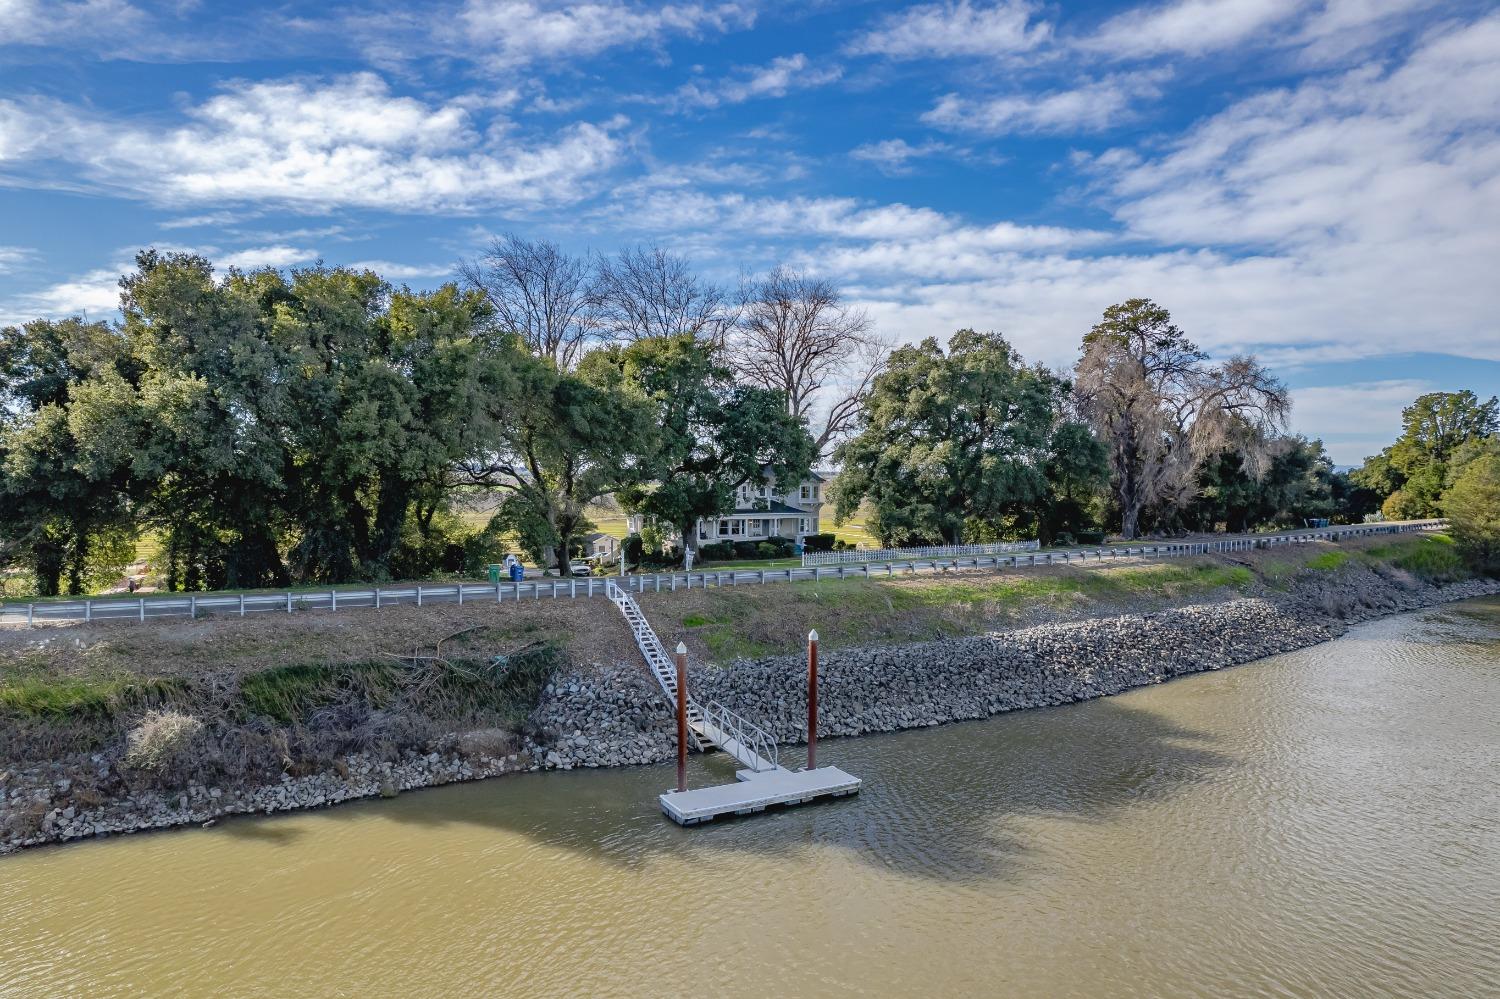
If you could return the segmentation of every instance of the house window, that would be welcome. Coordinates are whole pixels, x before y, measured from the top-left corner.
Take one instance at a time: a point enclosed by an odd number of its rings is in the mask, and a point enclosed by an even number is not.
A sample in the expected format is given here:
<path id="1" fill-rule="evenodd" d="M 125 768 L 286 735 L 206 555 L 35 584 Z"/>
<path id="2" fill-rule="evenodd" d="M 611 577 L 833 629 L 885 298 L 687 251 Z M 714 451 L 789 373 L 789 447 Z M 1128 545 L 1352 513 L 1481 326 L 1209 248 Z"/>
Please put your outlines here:
<path id="1" fill-rule="evenodd" d="M 798 527 L 799 534 L 806 534 L 808 531 L 808 522 L 806 518 L 799 518 Z"/>
<path id="2" fill-rule="evenodd" d="M 742 536 L 744 533 L 744 522 L 741 520 L 721 520 L 719 523 L 719 534 L 721 537 L 732 536 Z"/>

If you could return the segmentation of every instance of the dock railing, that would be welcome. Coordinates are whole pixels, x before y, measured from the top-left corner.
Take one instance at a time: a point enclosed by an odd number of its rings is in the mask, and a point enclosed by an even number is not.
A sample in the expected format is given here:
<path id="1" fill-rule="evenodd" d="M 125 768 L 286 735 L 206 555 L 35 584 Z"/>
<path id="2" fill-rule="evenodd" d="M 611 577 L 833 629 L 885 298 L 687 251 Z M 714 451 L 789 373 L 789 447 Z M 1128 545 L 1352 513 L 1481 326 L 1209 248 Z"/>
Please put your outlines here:
<path id="1" fill-rule="evenodd" d="M 777 769 L 779 765 L 778 743 L 764 729 L 732 711 L 716 700 L 702 707 L 702 720 L 711 738 L 750 770 L 760 772 Z"/>

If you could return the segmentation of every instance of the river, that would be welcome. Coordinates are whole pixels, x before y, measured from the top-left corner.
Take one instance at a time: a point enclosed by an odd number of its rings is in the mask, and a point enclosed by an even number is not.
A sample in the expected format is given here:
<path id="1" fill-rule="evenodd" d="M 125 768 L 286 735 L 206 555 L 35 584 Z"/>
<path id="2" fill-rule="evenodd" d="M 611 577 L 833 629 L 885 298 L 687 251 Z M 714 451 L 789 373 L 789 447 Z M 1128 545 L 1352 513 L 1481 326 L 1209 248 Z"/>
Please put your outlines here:
<path id="1" fill-rule="evenodd" d="M 672 781 L 671 767 L 524 775 L 282 817 L 231 820 L 213 829 L 129 836 L 0 858 L 0 995 L 387 996 L 1475 996 L 1500 994 L 1500 600 L 1484 600 L 1373 622 L 1320 647 L 1096 701 L 901 734 L 826 742 L 819 757 L 865 778 L 857 797 L 687 831 L 660 816 L 654 795 Z M 727 767 L 694 761 L 693 781 L 728 775 Z"/>

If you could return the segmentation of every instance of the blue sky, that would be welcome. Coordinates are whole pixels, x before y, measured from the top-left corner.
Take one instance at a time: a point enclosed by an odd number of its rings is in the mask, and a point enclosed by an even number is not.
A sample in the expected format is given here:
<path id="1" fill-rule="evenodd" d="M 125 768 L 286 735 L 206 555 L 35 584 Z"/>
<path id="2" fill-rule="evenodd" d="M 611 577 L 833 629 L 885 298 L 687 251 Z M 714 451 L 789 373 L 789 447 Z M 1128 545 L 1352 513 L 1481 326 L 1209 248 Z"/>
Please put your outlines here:
<path id="1" fill-rule="evenodd" d="M 0 0 L 0 324 L 64 314 L 112 315 L 118 276 L 140 246 L 199 250 L 223 265 L 365 264 L 414 287 L 438 285 L 493 235 L 511 231 L 605 252 L 643 241 L 669 246 L 724 283 L 782 261 L 835 279 L 892 339 L 946 336 L 961 325 L 1003 331 L 1031 360 L 1070 365 L 1081 336 L 1106 305 L 1135 295 L 1155 298 L 1214 355 L 1255 350 L 1295 388 L 1294 428 L 1324 438 L 1337 461 L 1352 464 L 1391 440 L 1403 404 L 1422 391 L 1468 387 L 1487 395 L 1500 391 L 1500 22 L 1493 4 L 1428 0 L 1176 0 L 1133 4 L 1010 2 L 913 4 L 691 0 L 669 4 L 496 0 L 215 3 L 180 0 Z"/>

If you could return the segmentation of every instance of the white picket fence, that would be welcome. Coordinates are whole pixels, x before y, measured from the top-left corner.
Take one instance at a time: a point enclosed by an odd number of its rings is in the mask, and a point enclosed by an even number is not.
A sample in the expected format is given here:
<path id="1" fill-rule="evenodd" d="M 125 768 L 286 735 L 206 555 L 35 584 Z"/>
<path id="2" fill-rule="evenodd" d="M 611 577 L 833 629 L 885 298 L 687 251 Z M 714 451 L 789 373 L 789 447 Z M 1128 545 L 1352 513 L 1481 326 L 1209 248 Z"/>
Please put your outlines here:
<path id="1" fill-rule="evenodd" d="M 804 553 L 801 557 L 803 567 L 825 565 L 854 564 L 869 562 L 907 561 L 913 559 L 947 558 L 980 555 L 989 555 L 1038 550 L 1041 542 L 1035 540 L 1010 542 L 904 548 L 864 549 Z"/>
<path id="2" fill-rule="evenodd" d="M 180 594 L 0 605 L 0 625 L 27 626 L 112 620 L 148 621 L 164 617 L 211 615 L 245 616 L 251 613 L 368 609 L 440 603 L 504 603 L 525 600 L 605 597 L 608 581 L 635 593 L 855 577 L 871 578 L 962 569 L 1009 569 L 1062 564 L 1104 563 L 1126 559 L 1179 557 L 1301 544 L 1317 541 L 1431 530 L 1445 526 L 1445 520 L 1428 520 L 1322 528 L 1264 535 L 1245 535 L 1212 541 L 1120 545 L 1092 548 L 915 558 L 847 565 L 790 567 L 779 569 L 727 569 L 610 577 L 555 578 L 496 584 L 411 584 L 388 587 L 236 594 Z"/>

